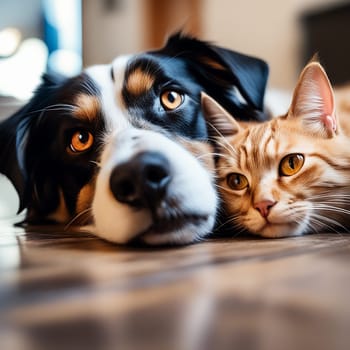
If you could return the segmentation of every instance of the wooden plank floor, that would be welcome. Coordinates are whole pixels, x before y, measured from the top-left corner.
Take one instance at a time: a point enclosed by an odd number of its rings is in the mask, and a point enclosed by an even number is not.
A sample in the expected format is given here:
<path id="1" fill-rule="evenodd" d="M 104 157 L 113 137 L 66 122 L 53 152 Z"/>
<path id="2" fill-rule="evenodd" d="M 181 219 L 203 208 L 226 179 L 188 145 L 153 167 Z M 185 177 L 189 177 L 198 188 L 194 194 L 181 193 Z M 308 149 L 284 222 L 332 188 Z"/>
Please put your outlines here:
<path id="1" fill-rule="evenodd" d="M 42 230 L 33 228 L 26 230 L 13 227 L 11 220 L 0 219 L 0 350 L 100 349 L 205 350 L 229 349 L 240 350 L 350 349 L 350 234 L 323 234 L 294 238 L 271 240 L 243 237 L 213 239 L 191 246 L 169 249 L 148 249 L 119 247 L 82 233 L 66 232 L 59 228 Z M 10 217 L 17 207 L 19 199 L 1 176 L 0 178 L 0 217 Z M 0 100 L 0 119 L 19 107 L 11 100 Z"/>
<path id="2" fill-rule="evenodd" d="M 272 350 L 317 349 L 348 350 L 350 346 L 350 234 L 322 234 L 295 238 L 271 240 L 243 237 L 213 239 L 194 245 L 179 248 L 155 249 L 127 248 L 110 244 L 86 234 L 65 231 L 61 229 L 23 229 L 12 227 L 12 220 L 0 219 L 0 350 L 96 349 L 191 350 L 214 350 L 221 349 L 248 350 L 253 349 Z M 13 192 L 0 176 L 0 217 L 11 217 L 18 204 Z"/>
<path id="3" fill-rule="evenodd" d="M 26 230 L 12 227 L 10 221 L 2 220 L 0 224 L 0 349 L 22 350 L 61 349 L 199 349 L 350 349 L 350 235 L 322 234 L 296 238 L 269 240 L 243 237 L 214 239 L 186 247 L 159 249 L 124 248 L 102 241 L 87 234 L 48 229 L 36 229 Z"/>

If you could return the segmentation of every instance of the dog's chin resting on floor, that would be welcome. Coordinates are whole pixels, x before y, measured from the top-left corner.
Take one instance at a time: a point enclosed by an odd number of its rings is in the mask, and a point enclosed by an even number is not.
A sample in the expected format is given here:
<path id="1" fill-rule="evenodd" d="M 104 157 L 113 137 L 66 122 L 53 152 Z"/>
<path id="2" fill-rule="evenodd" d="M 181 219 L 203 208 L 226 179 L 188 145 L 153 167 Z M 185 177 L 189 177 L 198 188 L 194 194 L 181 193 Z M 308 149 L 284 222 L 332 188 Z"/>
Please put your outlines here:
<path id="1" fill-rule="evenodd" d="M 59 223 L 86 228 L 97 236 L 116 243 L 142 242 L 148 244 L 184 244 L 199 240 L 210 232 L 214 226 L 218 203 L 214 177 L 214 158 L 201 108 L 201 91 L 209 94 L 238 119 L 264 120 L 263 99 L 268 72 L 265 62 L 181 34 L 177 34 L 169 38 L 165 46 L 157 51 L 118 57 L 111 64 L 90 67 L 74 78 L 44 75 L 42 83 L 26 105 L 0 125 L 0 171 L 12 181 L 20 197 L 19 212 L 26 209 L 25 224 Z"/>

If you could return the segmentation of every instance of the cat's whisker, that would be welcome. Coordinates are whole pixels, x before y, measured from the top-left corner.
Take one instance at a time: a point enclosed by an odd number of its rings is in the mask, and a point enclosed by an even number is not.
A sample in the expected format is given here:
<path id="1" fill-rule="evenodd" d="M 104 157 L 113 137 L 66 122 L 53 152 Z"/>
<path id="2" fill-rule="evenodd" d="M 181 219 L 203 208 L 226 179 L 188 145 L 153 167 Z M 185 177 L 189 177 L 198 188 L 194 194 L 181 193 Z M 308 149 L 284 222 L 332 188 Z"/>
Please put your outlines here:
<path id="1" fill-rule="evenodd" d="M 215 142 L 215 143 L 223 148 L 228 151 L 228 153 L 232 155 L 236 155 L 237 152 L 231 144 L 222 134 L 212 123 L 208 122 L 208 125 L 218 134 L 219 138 L 217 137 L 209 137 L 209 140 L 211 140 Z"/>
<path id="2" fill-rule="evenodd" d="M 336 229 L 335 227 L 338 227 L 342 229 L 342 230 L 346 230 L 346 227 L 345 227 L 339 222 L 333 219 L 326 217 L 323 215 L 315 213 L 311 213 L 310 215 L 310 219 L 317 220 L 322 228 L 326 227 L 332 231 L 339 233 Z"/>
<path id="3" fill-rule="evenodd" d="M 350 210 L 344 209 L 345 208 L 340 208 L 335 206 L 331 206 L 323 203 L 321 204 L 317 204 L 312 207 L 315 209 L 320 209 L 326 211 L 340 213 L 350 215 Z"/>
<path id="4" fill-rule="evenodd" d="M 309 229 L 310 230 L 316 233 L 318 233 L 319 228 L 324 227 L 326 227 L 330 229 L 331 231 L 334 228 L 323 221 L 323 217 L 318 215 L 310 215 L 307 221 L 304 223 Z M 309 232 L 308 230 L 307 232 Z"/>
<path id="5" fill-rule="evenodd" d="M 234 158 L 236 158 L 237 157 L 237 153 L 235 149 L 232 148 L 228 148 L 226 144 L 221 143 L 223 142 L 218 141 L 215 143 L 228 152 L 228 156 L 226 156 L 227 159 Z M 220 156 L 223 157 L 223 155 Z"/>
<path id="6" fill-rule="evenodd" d="M 216 134 L 221 138 L 225 139 L 224 135 L 223 135 L 215 125 L 209 121 L 207 121 L 207 123 L 213 131 L 215 131 Z M 217 117 L 221 115 L 217 113 L 216 114 L 212 114 L 212 116 L 215 120 L 215 117 Z"/>
<path id="7" fill-rule="evenodd" d="M 350 195 L 343 193 L 345 194 L 341 193 L 323 193 L 325 194 L 321 194 L 312 196 L 312 198 L 326 198 L 330 197 L 339 198 L 350 198 Z"/>
<path id="8" fill-rule="evenodd" d="M 318 224 L 322 224 L 317 220 L 314 221 L 311 219 L 306 222 L 306 232 L 314 233 L 318 233 L 318 232 L 317 228 L 315 224 L 320 223 Z"/>
<path id="9" fill-rule="evenodd" d="M 231 224 L 232 226 L 232 230 L 234 230 L 234 234 L 230 237 L 236 237 L 243 233 L 247 232 L 247 230 L 245 226 L 238 221 L 238 219 L 240 216 L 241 215 L 237 215 L 233 218 L 232 216 L 231 219 L 232 220 L 227 220 L 225 223 L 225 225 Z"/>
<path id="10" fill-rule="evenodd" d="M 310 197 L 309 200 L 316 200 L 325 199 L 330 200 L 337 199 L 343 202 L 347 203 L 350 198 L 350 195 L 345 194 L 323 193 L 325 194 L 321 194 L 315 195 Z"/>
<path id="11" fill-rule="evenodd" d="M 310 232 L 316 233 L 314 234 L 320 233 L 320 230 L 325 231 L 325 229 L 329 230 L 329 232 L 333 232 L 339 234 L 341 233 L 332 225 L 329 225 L 325 223 L 321 220 L 318 220 L 314 218 L 313 217 L 310 221 L 309 229 L 308 233 L 312 233 Z"/>
<path id="12" fill-rule="evenodd" d="M 227 155 L 224 155 L 220 153 L 216 152 L 209 152 L 207 153 L 206 153 L 196 156 L 196 159 L 200 159 L 206 157 L 223 157 L 228 159 L 232 158 Z"/>
<path id="13" fill-rule="evenodd" d="M 243 233 L 246 233 L 247 231 L 245 227 L 241 226 L 235 226 L 235 235 L 234 233 L 233 237 L 237 237 Z M 238 228 L 238 232 L 237 230 Z"/>
<path id="14" fill-rule="evenodd" d="M 294 214 L 291 218 L 291 222 L 295 224 L 296 224 L 297 228 L 302 222 L 306 227 L 306 231 L 304 228 L 303 233 L 311 231 L 316 232 L 317 232 L 315 227 L 311 225 L 311 224 L 310 220 L 305 220 L 305 215 L 304 211 L 296 211 L 298 212 L 294 212 Z"/>
<path id="15" fill-rule="evenodd" d="M 232 224 L 233 226 L 233 228 L 239 227 L 243 227 L 242 226 L 238 221 L 238 218 L 241 216 L 238 214 L 234 215 L 230 215 L 230 217 L 225 220 L 227 221 L 225 221 L 219 225 L 216 229 L 219 230 L 229 224 Z"/>
<path id="16" fill-rule="evenodd" d="M 311 207 L 307 206 L 299 205 L 301 206 L 297 206 L 293 207 L 294 213 L 300 213 L 304 214 L 306 210 L 310 215 L 319 215 L 317 216 L 326 218 L 323 214 L 323 217 L 320 213 L 316 213 L 315 210 L 322 210 L 322 211 L 338 213 L 343 214 L 350 215 L 350 211 L 343 208 L 340 208 L 332 205 L 326 205 L 323 203 L 314 203 Z M 328 220 L 332 220 L 333 219 L 327 218 Z"/>
<path id="17" fill-rule="evenodd" d="M 218 184 L 214 184 L 215 187 L 219 189 L 221 189 L 225 191 L 228 190 L 227 188 Z"/>
<path id="18" fill-rule="evenodd" d="M 324 204 L 332 206 L 336 206 L 338 205 L 343 206 L 343 205 L 348 203 L 349 201 L 347 200 L 343 201 L 339 199 L 335 200 L 327 201 L 323 201 L 322 204 Z"/>
<path id="19" fill-rule="evenodd" d="M 238 217 L 239 219 L 239 214 L 235 215 L 230 215 L 230 217 L 219 227 L 221 227 L 227 224 L 232 223 L 230 224 L 237 223 Z"/>

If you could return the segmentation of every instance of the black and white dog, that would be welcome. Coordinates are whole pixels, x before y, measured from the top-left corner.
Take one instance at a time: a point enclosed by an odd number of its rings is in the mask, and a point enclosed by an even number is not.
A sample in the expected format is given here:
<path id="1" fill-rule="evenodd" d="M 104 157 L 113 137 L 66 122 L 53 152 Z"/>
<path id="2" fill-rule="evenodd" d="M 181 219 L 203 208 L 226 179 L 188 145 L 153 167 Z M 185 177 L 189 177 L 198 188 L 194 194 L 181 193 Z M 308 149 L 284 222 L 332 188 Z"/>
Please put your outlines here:
<path id="1" fill-rule="evenodd" d="M 0 171 L 12 181 L 20 197 L 20 211 L 27 209 L 26 222 L 35 224 L 53 222 L 84 226 L 99 237 L 122 244 L 137 240 L 150 244 L 182 244 L 192 242 L 208 234 L 213 227 L 217 208 L 217 199 L 212 172 L 213 161 L 204 118 L 201 109 L 201 92 L 207 93 L 238 118 L 264 120 L 263 99 L 268 72 L 265 62 L 178 33 L 170 38 L 162 49 L 137 55 L 119 57 L 111 64 L 90 67 L 74 78 L 46 76 L 32 99 L 20 110 L 0 125 Z"/>

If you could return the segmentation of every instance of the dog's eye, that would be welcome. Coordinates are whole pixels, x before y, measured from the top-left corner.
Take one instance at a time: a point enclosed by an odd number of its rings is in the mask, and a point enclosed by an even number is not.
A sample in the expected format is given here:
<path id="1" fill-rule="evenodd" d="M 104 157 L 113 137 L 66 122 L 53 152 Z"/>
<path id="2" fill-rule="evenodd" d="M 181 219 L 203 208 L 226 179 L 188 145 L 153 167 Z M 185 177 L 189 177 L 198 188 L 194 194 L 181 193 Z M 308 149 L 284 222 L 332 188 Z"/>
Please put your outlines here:
<path id="1" fill-rule="evenodd" d="M 183 103 L 184 99 L 184 95 L 181 94 L 175 91 L 169 90 L 167 90 L 162 93 L 160 97 L 161 103 L 164 109 L 170 111 L 168 110 L 173 110 L 177 108 Z"/>
<path id="2" fill-rule="evenodd" d="M 70 150 L 74 152 L 83 152 L 89 149 L 90 149 L 93 144 L 94 139 L 93 135 L 89 132 L 87 131 L 79 130 L 72 135 L 70 146 Z"/>

